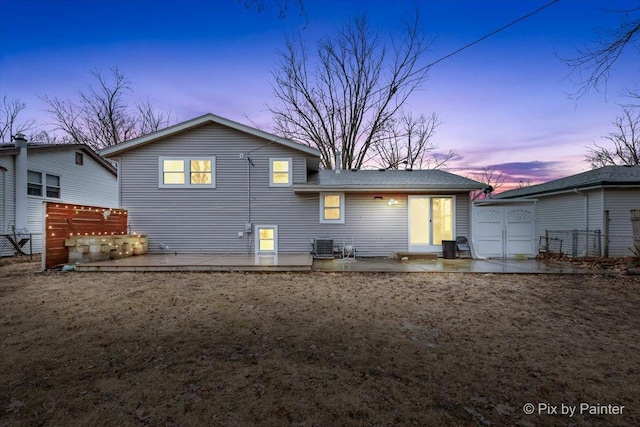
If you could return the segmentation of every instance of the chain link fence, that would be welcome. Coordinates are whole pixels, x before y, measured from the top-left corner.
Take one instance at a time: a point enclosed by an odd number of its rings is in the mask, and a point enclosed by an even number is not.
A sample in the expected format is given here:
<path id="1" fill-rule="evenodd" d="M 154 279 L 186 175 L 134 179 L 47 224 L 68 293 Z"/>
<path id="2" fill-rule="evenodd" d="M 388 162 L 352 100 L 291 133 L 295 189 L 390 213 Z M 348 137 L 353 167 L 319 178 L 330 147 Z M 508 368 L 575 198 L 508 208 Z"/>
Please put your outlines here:
<path id="1" fill-rule="evenodd" d="M 612 235 L 603 234 L 600 230 L 545 230 L 544 234 L 539 237 L 539 253 L 554 254 L 575 258 L 590 257 L 594 257 L 598 258 L 640 256 L 640 254 L 634 253 L 634 241 L 632 236 Z"/>
<path id="2" fill-rule="evenodd" d="M 28 256 L 32 261 L 34 252 L 33 247 L 34 240 L 37 236 L 32 233 L 13 233 L 11 234 L 0 234 L 0 257 L 9 257 Z"/>

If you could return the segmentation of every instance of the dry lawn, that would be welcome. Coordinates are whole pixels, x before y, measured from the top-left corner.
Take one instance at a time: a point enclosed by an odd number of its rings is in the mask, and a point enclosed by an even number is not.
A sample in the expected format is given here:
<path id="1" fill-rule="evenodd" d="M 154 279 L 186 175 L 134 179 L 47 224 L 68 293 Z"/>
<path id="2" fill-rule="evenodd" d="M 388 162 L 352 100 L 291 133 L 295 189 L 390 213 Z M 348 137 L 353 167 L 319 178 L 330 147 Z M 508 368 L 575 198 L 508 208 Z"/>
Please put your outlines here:
<path id="1" fill-rule="evenodd" d="M 462 425 L 525 426 L 554 425 L 640 425 L 640 279 L 631 277 L 521 275 L 322 273 L 301 274 L 181 273 L 34 273 L 34 264 L 0 265 L 0 426 L 131 426 L 264 425 L 349 426 L 388 425 L 454 426 Z M 557 405 L 608 404 L 624 405 L 621 415 L 567 415 L 523 414 L 523 405 L 527 402 Z"/>

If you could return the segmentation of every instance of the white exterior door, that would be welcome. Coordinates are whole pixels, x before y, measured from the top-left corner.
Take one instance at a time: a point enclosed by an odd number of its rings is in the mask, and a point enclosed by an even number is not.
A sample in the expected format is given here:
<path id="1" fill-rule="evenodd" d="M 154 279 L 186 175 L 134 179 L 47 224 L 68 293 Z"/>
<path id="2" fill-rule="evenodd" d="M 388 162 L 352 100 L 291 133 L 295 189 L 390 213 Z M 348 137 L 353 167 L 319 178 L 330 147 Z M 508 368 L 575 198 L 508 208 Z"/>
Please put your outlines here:
<path id="1" fill-rule="evenodd" d="M 527 204 L 474 206 L 473 218 L 474 242 L 476 254 L 481 257 L 510 258 L 532 257 L 536 256 L 535 231 L 535 214 L 533 202 Z"/>
<path id="2" fill-rule="evenodd" d="M 455 220 L 454 211 L 455 213 L 454 200 L 453 196 L 408 196 L 408 221 L 409 237 L 408 248 L 410 252 L 433 252 L 442 250 L 442 240 L 454 240 Z"/>

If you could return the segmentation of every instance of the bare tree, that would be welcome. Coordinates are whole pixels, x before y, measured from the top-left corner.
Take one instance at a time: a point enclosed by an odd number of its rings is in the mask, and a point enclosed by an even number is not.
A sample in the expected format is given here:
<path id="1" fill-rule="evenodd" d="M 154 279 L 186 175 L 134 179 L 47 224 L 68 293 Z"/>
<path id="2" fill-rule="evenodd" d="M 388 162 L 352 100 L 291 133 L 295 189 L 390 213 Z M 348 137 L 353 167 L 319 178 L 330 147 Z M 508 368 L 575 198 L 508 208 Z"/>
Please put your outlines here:
<path id="1" fill-rule="evenodd" d="M 488 197 L 505 183 L 505 178 L 504 173 L 491 167 L 484 167 L 479 171 L 471 173 L 471 178 L 487 185 L 484 190 L 480 190 L 472 193 L 472 200 L 482 199 Z"/>
<path id="2" fill-rule="evenodd" d="M 26 104 L 18 99 L 9 99 L 5 96 L 3 96 L 0 106 L 0 142 L 10 142 L 13 136 L 19 133 L 25 133 L 33 129 L 35 125 L 35 121 L 32 119 L 28 119 L 23 121 L 19 121 L 19 116 L 26 108 Z"/>
<path id="3" fill-rule="evenodd" d="M 417 10 L 413 17 L 404 20 L 404 30 L 400 39 L 382 40 L 380 35 L 371 29 L 366 16 L 357 17 L 342 26 L 332 35 L 319 42 L 316 57 L 312 59 L 307 48 L 300 38 L 287 37 L 278 65 L 273 74 L 275 82 L 273 89 L 278 104 L 269 106 L 274 118 L 276 132 L 287 138 L 299 140 L 320 150 L 323 168 L 332 169 L 337 152 L 342 152 L 342 168 L 361 168 L 371 149 L 379 143 L 391 120 L 398 115 L 407 99 L 426 79 L 427 67 L 418 69 L 417 64 L 428 47 L 419 25 L 419 14 Z"/>
<path id="4" fill-rule="evenodd" d="M 170 116 L 166 113 L 155 111 L 148 100 L 132 108 L 127 102 L 127 94 L 132 92 L 130 81 L 115 67 L 111 73 L 111 79 L 106 78 L 99 70 L 91 70 L 91 76 L 95 79 L 94 84 L 87 84 L 86 90 L 78 92 L 79 99 L 75 101 L 70 99 L 50 98 L 46 96 L 42 98 L 49 106 L 48 112 L 53 116 L 55 129 L 64 132 L 63 141 L 84 143 L 95 149 L 100 149 L 118 144 L 125 141 L 159 129 L 168 125 Z"/>
<path id="5" fill-rule="evenodd" d="M 520 189 L 525 188 L 531 186 L 531 180 L 528 178 L 522 178 L 524 179 L 519 179 L 517 183 L 516 184 L 516 188 Z"/>
<path id="6" fill-rule="evenodd" d="M 594 143 L 594 148 L 588 148 L 588 154 L 584 157 L 590 164 L 593 169 L 609 165 L 640 165 L 640 106 L 624 106 L 622 114 L 615 119 L 612 123 L 617 131 L 603 137 L 608 142 L 607 146 Z"/>
<path id="7" fill-rule="evenodd" d="M 64 141 L 59 140 L 57 135 L 53 133 L 43 129 L 33 132 L 28 136 L 28 139 L 31 143 L 43 145 L 50 144 L 55 144 L 64 143 Z"/>
<path id="8" fill-rule="evenodd" d="M 592 89 L 599 90 L 601 86 L 605 84 L 614 66 L 625 50 L 631 47 L 640 48 L 640 2 L 636 1 L 637 5 L 629 9 L 616 11 L 620 16 L 619 25 L 615 28 L 597 32 L 598 40 L 590 45 L 586 45 L 577 49 L 577 56 L 573 58 L 562 58 L 572 69 L 572 73 L 578 76 L 579 87 L 574 95 L 579 97 L 586 94 Z"/>
<path id="9" fill-rule="evenodd" d="M 247 9 L 256 9 L 258 13 L 264 12 L 273 6 L 278 10 L 278 14 L 281 19 L 286 17 L 291 7 L 298 10 L 300 16 L 307 16 L 307 15 L 303 0 L 269 0 L 271 1 L 263 0 L 238 0 L 242 2 Z"/>
<path id="10" fill-rule="evenodd" d="M 373 146 L 374 155 L 373 160 L 377 162 L 379 166 L 389 169 L 399 169 L 400 165 L 404 165 L 408 168 L 429 169 L 436 169 L 442 166 L 458 153 L 452 150 L 444 154 L 436 153 L 439 147 L 432 139 L 436 129 L 441 123 L 436 112 L 427 117 L 421 115 L 416 118 L 409 113 L 403 113 L 398 117 L 389 121 L 390 128 L 387 132 L 382 134 Z"/>

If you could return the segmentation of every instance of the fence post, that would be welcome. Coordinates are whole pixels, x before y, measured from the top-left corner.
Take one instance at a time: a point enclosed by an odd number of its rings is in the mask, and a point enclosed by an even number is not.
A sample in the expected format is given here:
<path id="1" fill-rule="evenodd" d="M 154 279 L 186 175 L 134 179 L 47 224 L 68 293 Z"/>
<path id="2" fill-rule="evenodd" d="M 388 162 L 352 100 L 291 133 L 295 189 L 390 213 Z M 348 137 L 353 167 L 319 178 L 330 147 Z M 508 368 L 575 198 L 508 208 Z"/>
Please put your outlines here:
<path id="1" fill-rule="evenodd" d="M 630 211 L 631 215 L 631 219 L 633 231 L 634 250 L 636 257 L 640 257 L 640 209 L 634 209 Z"/>
<path id="2" fill-rule="evenodd" d="M 604 228 L 605 226 L 604 235 L 604 257 L 607 258 L 609 257 L 610 238 L 609 235 L 609 210 L 605 210 L 604 213 Z"/>
<path id="3" fill-rule="evenodd" d="M 598 229 L 594 232 L 596 233 L 597 242 L 596 246 L 597 254 L 598 257 L 602 257 L 602 246 L 601 235 L 601 231 L 602 230 Z"/>
<path id="4" fill-rule="evenodd" d="M 572 230 L 572 257 L 575 258 L 577 257 L 578 249 L 578 231 L 579 230 L 576 229 Z"/>
<path id="5" fill-rule="evenodd" d="M 549 253 L 549 230 L 547 229 L 545 229 L 545 252 L 548 253 Z"/>

